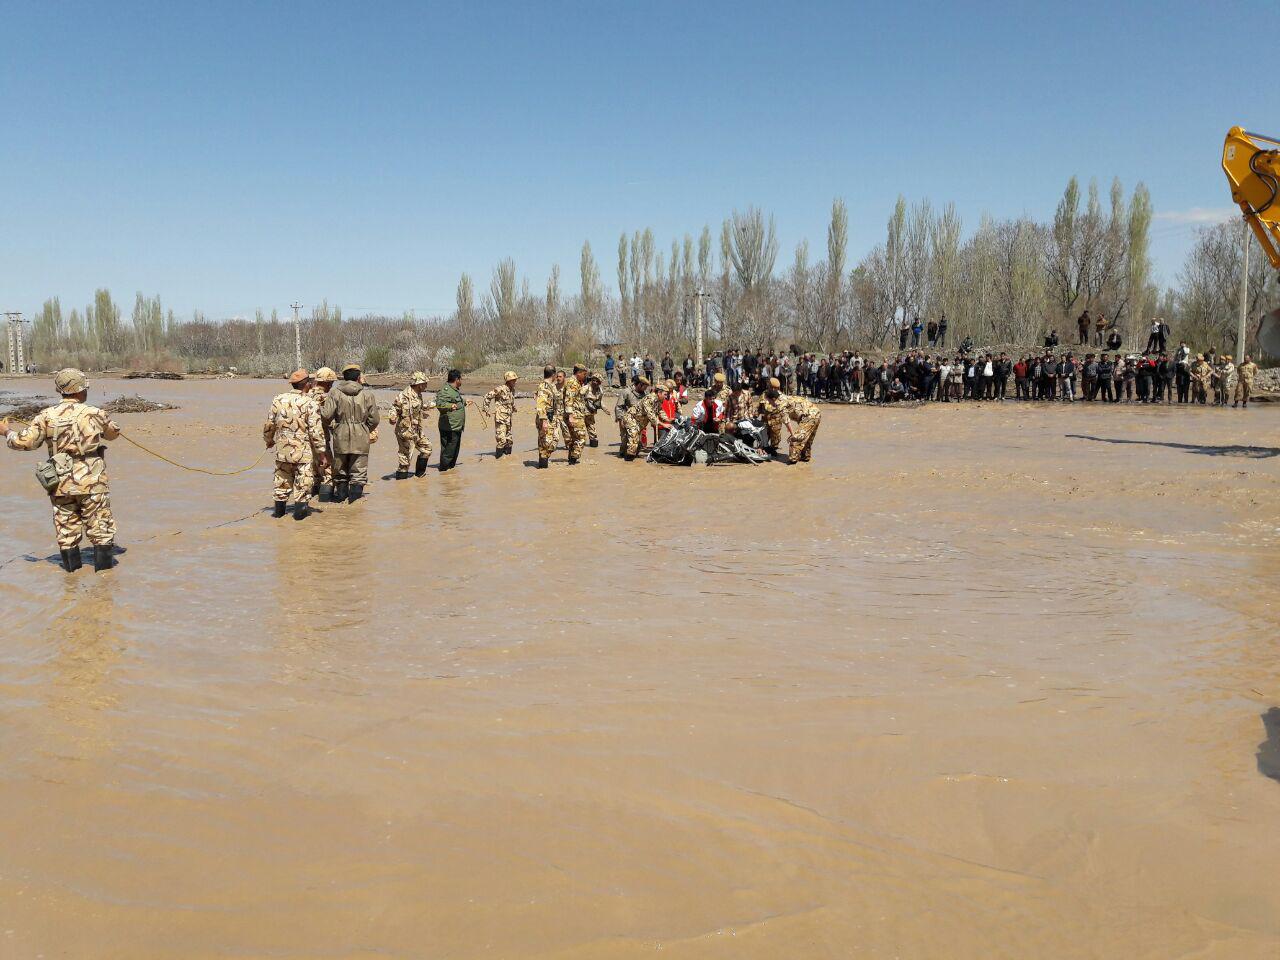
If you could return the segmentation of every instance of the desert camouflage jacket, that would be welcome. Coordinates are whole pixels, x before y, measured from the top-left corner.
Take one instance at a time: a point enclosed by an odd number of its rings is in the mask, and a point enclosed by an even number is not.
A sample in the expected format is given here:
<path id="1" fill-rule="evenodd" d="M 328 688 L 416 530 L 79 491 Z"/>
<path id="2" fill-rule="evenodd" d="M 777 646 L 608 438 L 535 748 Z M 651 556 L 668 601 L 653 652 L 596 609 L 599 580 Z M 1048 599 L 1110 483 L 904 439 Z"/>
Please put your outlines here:
<path id="1" fill-rule="evenodd" d="M 317 405 L 304 393 L 293 391 L 275 396 L 263 428 L 264 440 L 269 444 L 274 444 L 275 461 L 282 463 L 309 463 L 325 450 L 325 438 Z"/>
<path id="2" fill-rule="evenodd" d="M 414 390 L 412 386 L 407 386 L 393 400 L 391 413 L 389 419 L 394 426 L 397 437 L 415 439 L 421 437 L 425 419 L 428 411 L 434 407 L 434 402 L 424 399 L 423 395 Z"/>
<path id="3" fill-rule="evenodd" d="M 32 450 L 47 443 L 50 456 L 61 453 L 69 455 L 72 464 L 70 473 L 61 479 L 53 496 L 78 496 L 110 492 L 103 454 L 105 441 L 119 436 L 119 427 L 99 408 L 71 400 L 64 400 L 41 411 L 23 431 L 9 433 L 7 443 L 10 448 L 21 450 Z"/>
<path id="4" fill-rule="evenodd" d="M 585 417 L 587 412 L 585 399 L 583 394 L 584 385 L 578 382 L 577 377 L 569 377 L 566 381 L 563 394 L 564 412 L 565 417 L 576 417 L 581 418 Z"/>
<path id="5" fill-rule="evenodd" d="M 558 418 L 563 414 L 564 404 L 564 393 L 552 380 L 544 380 L 539 387 L 535 397 L 536 415 L 538 419 L 550 421 Z"/>
<path id="6" fill-rule="evenodd" d="M 495 418 L 509 421 L 516 411 L 516 397 L 514 391 L 504 384 L 494 388 L 483 397 L 486 408 L 493 409 Z"/>

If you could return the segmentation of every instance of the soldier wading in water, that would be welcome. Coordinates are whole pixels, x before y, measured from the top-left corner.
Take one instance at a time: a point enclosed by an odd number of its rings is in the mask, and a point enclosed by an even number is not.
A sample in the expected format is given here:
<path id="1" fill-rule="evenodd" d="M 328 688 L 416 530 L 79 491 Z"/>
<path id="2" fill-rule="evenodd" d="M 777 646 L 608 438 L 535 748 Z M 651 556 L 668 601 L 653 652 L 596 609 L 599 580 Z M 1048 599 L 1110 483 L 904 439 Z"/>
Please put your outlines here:
<path id="1" fill-rule="evenodd" d="M 87 404 L 88 386 L 84 374 L 72 367 L 59 371 L 53 379 L 62 401 L 41 411 L 23 431 L 12 431 L 8 419 L 0 419 L 0 434 L 12 450 L 31 450 L 46 443 L 51 457 L 37 469 L 37 478 L 50 497 L 55 533 L 63 567 L 69 573 L 81 568 L 80 543 L 86 536 L 93 546 L 94 570 L 99 571 L 111 568 L 116 526 L 110 505 L 109 484 L 105 464 L 105 442 L 119 437 L 120 429 L 103 410 Z"/>

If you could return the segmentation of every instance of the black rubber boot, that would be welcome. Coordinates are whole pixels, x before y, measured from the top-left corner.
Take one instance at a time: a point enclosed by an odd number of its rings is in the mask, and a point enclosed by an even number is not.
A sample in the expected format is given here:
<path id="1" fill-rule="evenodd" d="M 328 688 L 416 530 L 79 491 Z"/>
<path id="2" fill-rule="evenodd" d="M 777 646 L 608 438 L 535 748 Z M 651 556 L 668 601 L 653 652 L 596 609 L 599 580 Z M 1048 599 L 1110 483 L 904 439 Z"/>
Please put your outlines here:
<path id="1" fill-rule="evenodd" d="M 113 544 L 105 545 L 94 545 L 93 549 L 94 557 L 94 568 L 97 573 L 111 568 L 113 564 Z"/>
<path id="2" fill-rule="evenodd" d="M 283 501 L 276 501 L 273 505 L 273 518 L 281 518 L 286 514 L 287 504 Z"/>
<path id="3" fill-rule="evenodd" d="M 630 454 L 624 454 L 623 457 L 626 462 L 631 462 L 636 459 L 636 455 Z"/>
<path id="4" fill-rule="evenodd" d="M 572 458 L 568 458 L 568 465 L 571 466 L 578 465 L 579 461 L 579 458 L 575 458 L 571 457 Z"/>
<path id="5" fill-rule="evenodd" d="M 513 451 L 513 447 L 511 443 L 508 443 L 503 449 L 504 455 L 512 455 Z"/>
<path id="6" fill-rule="evenodd" d="M 548 459 L 545 457 L 539 457 L 537 467 L 539 469 L 544 469 L 548 468 Z"/>
<path id="7" fill-rule="evenodd" d="M 428 465 L 428 457 L 420 455 L 416 459 L 414 473 L 416 477 L 422 477 L 425 475 Z"/>
<path id="8" fill-rule="evenodd" d="M 296 521 L 304 520 L 309 516 L 311 511 L 308 503 L 301 502 L 295 504 L 293 516 Z"/>
<path id="9" fill-rule="evenodd" d="M 505 455 L 506 451 L 504 447 L 498 447 L 495 451 L 495 459 L 501 459 Z"/>
<path id="10" fill-rule="evenodd" d="M 363 496 L 364 484 L 356 483 L 351 483 L 349 486 L 348 498 L 347 503 L 354 503 Z"/>
<path id="11" fill-rule="evenodd" d="M 318 488 L 318 497 L 321 502 L 331 502 L 333 498 L 333 484 L 325 484 L 321 483 Z"/>
<path id="12" fill-rule="evenodd" d="M 65 571 L 69 573 L 74 572 L 82 566 L 81 552 L 79 546 L 73 549 L 61 549 L 60 552 L 61 561 Z"/>
<path id="13" fill-rule="evenodd" d="M 333 487 L 332 501 L 336 503 L 341 503 L 346 501 L 348 497 L 348 483 L 340 482 Z"/>
<path id="14" fill-rule="evenodd" d="M 410 473 L 406 470 L 397 470 L 395 473 L 395 480 L 403 480 L 408 479 Z"/>
<path id="15" fill-rule="evenodd" d="M 595 448 L 599 446 L 598 438 L 593 438 L 589 440 L 589 447 Z"/>

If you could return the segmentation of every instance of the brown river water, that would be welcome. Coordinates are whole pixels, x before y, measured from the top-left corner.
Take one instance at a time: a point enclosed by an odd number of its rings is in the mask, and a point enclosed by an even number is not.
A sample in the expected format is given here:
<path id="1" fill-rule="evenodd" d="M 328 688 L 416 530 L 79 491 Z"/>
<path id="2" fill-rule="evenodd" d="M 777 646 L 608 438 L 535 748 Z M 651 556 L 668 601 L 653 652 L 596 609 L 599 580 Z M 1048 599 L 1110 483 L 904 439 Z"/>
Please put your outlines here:
<path id="1" fill-rule="evenodd" d="M 495 462 L 480 418 L 470 415 L 460 470 L 397 483 L 389 430 L 373 451 L 370 495 L 354 506 L 325 506 L 304 523 L 269 518 L 269 466 L 228 479 L 181 472 L 117 440 L 109 457 L 123 556 L 110 574 L 60 572 L 34 455 L 0 450 L 0 582 L 4 605 L 0 673 L 0 958 L 147 958 L 755 958 L 1276 958 L 1280 941 L 1280 407 L 1244 411 L 1004 405 L 826 409 L 811 466 L 661 467 L 618 460 L 612 423 L 581 467 L 536 471 L 530 400 L 518 414 L 516 456 Z M 251 462 L 261 449 L 260 421 L 278 384 L 258 381 L 101 382 L 92 400 L 135 391 L 182 409 L 117 418 L 133 437 L 183 462 L 225 470 Z"/>

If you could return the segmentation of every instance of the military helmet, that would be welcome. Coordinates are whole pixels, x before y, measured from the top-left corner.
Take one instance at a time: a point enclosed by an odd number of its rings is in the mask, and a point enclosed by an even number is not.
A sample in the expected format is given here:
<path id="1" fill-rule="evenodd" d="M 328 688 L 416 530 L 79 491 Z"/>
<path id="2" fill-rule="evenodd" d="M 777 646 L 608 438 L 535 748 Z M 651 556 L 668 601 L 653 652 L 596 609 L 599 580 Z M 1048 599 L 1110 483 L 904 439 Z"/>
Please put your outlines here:
<path id="1" fill-rule="evenodd" d="M 85 375 L 79 370 L 75 368 L 64 368 L 56 373 L 54 379 L 55 387 L 62 396 L 77 394 L 87 389 L 87 381 Z"/>
<path id="2" fill-rule="evenodd" d="M 429 382 L 429 377 L 425 372 L 419 371 L 414 371 L 410 377 L 410 381 L 411 385 L 425 384 Z"/>
<path id="3" fill-rule="evenodd" d="M 317 370 L 313 378 L 318 382 L 332 383 L 337 380 L 337 375 L 334 370 L 326 366 Z"/>
<path id="4" fill-rule="evenodd" d="M 505 372 L 503 377 L 504 383 L 509 383 L 518 380 L 518 375 L 513 371 L 509 370 Z"/>

